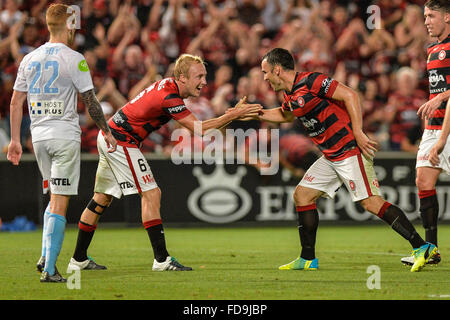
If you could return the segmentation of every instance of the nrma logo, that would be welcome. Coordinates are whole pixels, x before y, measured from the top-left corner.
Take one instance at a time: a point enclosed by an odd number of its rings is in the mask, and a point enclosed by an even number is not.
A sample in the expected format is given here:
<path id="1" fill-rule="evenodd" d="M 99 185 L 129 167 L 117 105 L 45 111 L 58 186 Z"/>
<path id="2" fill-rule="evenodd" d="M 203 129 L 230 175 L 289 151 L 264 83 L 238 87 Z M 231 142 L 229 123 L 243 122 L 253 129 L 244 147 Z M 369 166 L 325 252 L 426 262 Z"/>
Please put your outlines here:
<path id="1" fill-rule="evenodd" d="M 188 199 L 188 207 L 191 213 L 197 218 L 203 221 L 220 224 L 233 222 L 242 218 L 248 213 L 252 206 L 252 199 L 246 190 L 240 187 L 242 177 L 246 175 L 247 169 L 243 166 L 238 167 L 237 172 L 232 175 L 227 173 L 222 165 L 218 164 L 213 172 L 209 175 L 205 175 L 200 167 L 195 167 L 192 172 L 197 178 L 200 186 L 191 193 Z"/>

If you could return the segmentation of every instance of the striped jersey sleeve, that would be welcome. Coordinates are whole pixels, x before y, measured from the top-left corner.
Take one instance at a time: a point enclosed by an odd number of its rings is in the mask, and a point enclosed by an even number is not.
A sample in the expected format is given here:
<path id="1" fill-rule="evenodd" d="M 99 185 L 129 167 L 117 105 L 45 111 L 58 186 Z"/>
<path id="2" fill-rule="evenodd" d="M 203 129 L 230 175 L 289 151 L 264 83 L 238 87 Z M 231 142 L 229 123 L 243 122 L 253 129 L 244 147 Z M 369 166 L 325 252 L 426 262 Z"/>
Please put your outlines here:
<path id="1" fill-rule="evenodd" d="M 190 110 L 186 107 L 183 100 L 178 94 L 174 93 L 170 93 L 165 97 L 163 101 L 162 108 L 170 117 L 176 120 L 182 119 L 183 118 L 191 114 Z"/>
<path id="2" fill-rule="evenodd" d="M 324 74 L 318 72 L 314 72 L 309 75 L 306 79 L 306 85 L 310 91 L 312 93 L 316 95 L 321 98 L 331 99 L 337 87 L 338 83 L 337 81 L 331 78 Z"/>

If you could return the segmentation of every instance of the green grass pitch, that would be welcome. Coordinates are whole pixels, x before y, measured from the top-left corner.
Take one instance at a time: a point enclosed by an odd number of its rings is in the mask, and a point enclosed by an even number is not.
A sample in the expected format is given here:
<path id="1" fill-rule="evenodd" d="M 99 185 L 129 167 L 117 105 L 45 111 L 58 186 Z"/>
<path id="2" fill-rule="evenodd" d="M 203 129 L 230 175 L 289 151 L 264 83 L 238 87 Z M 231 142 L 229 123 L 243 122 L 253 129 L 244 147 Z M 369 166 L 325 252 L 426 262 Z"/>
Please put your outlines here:
<path id="1" fill-rule="evenodd" d="M 40 254 L 41 231 L 22 233 L 0 233 L 0 300 L 34 299 L 93 300 L 258 300 L 325 300 L 330 299 L 363 300 L 376 299 L 389 300 L 430 299 L 437 300 L 450 299 L 450 225 L 441 225 L 439 231 L 440 250 L 443 261 L 437 266 L 426 266 L 420 273 L 411 273 L 409 268 L 400 263 L 400 257 L 410 254 L 410 245 L 387 226 L 375 224 L 368 226 L 319 226 L 316 251 L 319 262 L 319 271 L 279 271 L 277 266 L 287 263 L 296 258 L 299 252 L 299 241 L 296 227 L 214 228 L 165 228 L 168 251 L 182 263 L 195 269 L 191 272 L 151 272 L 153 256 L 148 237 L 143 228 L 131 228 L 113 229 L 100 224 L 94 237 L 89 253 L 98 263 L 107 265 L 107 271 L 81 271 L 80 289 L 69 289 L 66 284 L 40 283 L 35 265 Z M 66 268 L 75 246 L 77 229 L 72 226 L 67 229 L 63 246 L 57 265 L 61 273 L 67 277 Z M 368 289 L 367 282 L 369 277 L 368 266 L 379 266 L 380 289 Z M 423 234 L 422 226 L 417 226 L 418 231 Z"/>

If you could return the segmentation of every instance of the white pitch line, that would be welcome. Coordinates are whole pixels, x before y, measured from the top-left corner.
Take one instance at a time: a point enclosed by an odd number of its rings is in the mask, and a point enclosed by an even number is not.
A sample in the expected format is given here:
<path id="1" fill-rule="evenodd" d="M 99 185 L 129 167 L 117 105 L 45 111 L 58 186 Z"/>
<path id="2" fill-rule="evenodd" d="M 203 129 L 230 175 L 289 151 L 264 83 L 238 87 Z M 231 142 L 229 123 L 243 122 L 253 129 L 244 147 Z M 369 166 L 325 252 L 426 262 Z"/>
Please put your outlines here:
<path id="1" fill-rule="evenodd" d="M 428 295 L 428 297 L 433 298 L 450 298 L 450 294 L 432 294 Z"/>

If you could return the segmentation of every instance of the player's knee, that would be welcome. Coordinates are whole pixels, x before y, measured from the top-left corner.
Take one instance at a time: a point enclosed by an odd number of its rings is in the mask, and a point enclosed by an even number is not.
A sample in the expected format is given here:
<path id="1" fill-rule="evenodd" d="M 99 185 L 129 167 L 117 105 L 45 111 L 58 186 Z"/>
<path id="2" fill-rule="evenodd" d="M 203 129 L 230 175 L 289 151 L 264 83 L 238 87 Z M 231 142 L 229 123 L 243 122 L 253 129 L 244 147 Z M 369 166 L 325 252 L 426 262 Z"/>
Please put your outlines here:
<path id="1" fill-rule="evenodd" d="M 142 196 L 144 200 L 147 200 L 151 202 L 160 201 L 162 192 L 161 193 L 161 189 L 158 187 L 155 188 L 150 190 L 143 193 Z"/>
<path id="2" fill-rule="evenodd" d="M 417 176 L 416 179 L 416 185 L 418 190 L 431 190 L 435 188 L 435 184 L 427 178 L 423 176 Z"/>
<path id="3" fill-rule="evenodd" d="M 416 180 L 415 180 L 418 190 L 431 190 L 435 188 L 436 181 L 438 177 L 440 172 L 436 172 L 433 170 L 428 170 L 428 168 L 418 168 L 422 170 L 417 170 Z"/>
<path id="4" fill-rule="evenodd" d="M 317 194 L 309 192 L 308 191 L 307 189 L 299 185 L 298 185 L 295 190 L 293 196 L 295 205 L 298 206 L 304 206 L 309 205 L 315 203 L 318 197 Z"/>
<path id="5" fill-rule="evenodd" d="M 107 208 L 108 208 L 111 203 L 113 199 L 113 197 L 107 194 L 95 193 L 93 198 L 90 201 L 87 206 L 87 210 L 88 209 L 98 215 L 102 215 L 106 209 Z"/>
<path id="6" fill-rule="evenodd" d="M 372 213 L 376 215 L 379 211 L 386 201 L 380 196 L 372 196 L 362 200 L 359 202 L 362 207 L 367 211 Z"/>

